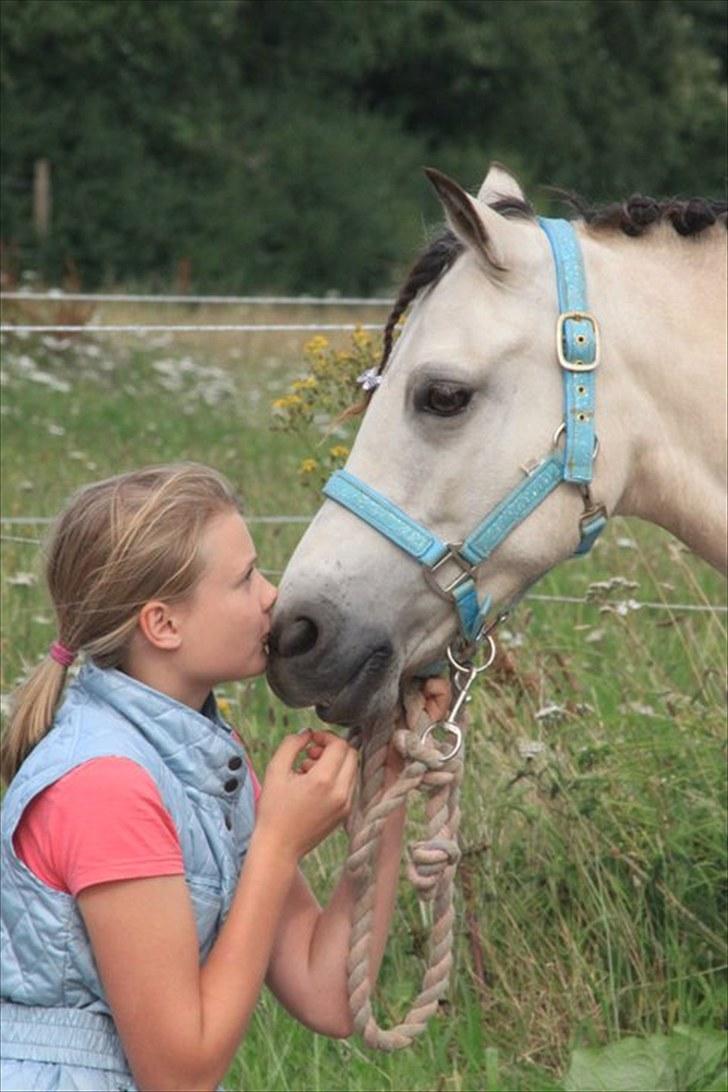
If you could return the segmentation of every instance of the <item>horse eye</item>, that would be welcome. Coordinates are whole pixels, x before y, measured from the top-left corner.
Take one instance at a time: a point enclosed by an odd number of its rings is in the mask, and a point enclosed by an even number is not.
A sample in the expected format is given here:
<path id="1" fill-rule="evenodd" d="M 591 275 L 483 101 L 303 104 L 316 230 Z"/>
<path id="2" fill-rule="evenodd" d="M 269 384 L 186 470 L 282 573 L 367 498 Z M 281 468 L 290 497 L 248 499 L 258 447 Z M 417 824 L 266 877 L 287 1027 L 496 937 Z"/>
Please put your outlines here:
<path id="1" fill-rule="evenodd" d="M 418 409 L 440 416 L 453 416 L 463 411 L 470 401 L 473 392 L 468 388 L 453 382 L 440 381 L 429 384 L 422 392 L 421 397 L 416 400 Z"/>

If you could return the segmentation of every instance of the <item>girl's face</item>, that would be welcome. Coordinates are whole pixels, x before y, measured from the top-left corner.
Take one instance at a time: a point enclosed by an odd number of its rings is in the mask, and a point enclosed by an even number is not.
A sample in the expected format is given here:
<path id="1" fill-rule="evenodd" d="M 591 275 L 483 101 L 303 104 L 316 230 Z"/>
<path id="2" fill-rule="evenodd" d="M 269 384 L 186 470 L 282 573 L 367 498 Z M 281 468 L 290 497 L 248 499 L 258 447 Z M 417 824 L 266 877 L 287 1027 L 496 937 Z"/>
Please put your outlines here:
<path id="1" fill-rule="evenodd" d="M 202 553 L 205 563 L 203 574 L 191 596 L 177 611 L 182 639 L 177 664 L 191 685 L 206 688 L 221 682 L 240 679 L 264 673 L 267 662 L 267 640 L 270 627 L 270 613 L 278 591 L 258 570 L 255 548 L 244 521 L 238 512 L 232 509 L 212 518 L 203 533 Z"/>

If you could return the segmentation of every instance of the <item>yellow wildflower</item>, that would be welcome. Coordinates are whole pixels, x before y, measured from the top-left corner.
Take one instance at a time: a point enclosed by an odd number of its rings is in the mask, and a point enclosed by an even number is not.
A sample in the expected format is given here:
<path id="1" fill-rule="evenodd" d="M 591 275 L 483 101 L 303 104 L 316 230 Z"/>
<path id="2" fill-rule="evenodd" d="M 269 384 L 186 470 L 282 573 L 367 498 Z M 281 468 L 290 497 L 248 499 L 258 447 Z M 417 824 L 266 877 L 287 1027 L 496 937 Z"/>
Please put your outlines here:
<path id="1" fill-rule="evenodd" d="M 371 343 L 371 338 L 368 332 L 364 330 L 359 326 L 353 331 L 352 339 L 357 347 L 364 349 L 369 347 Z"/>
<path id="2" fill-rule="evenodd" d="M 317 385 L 317 381 L 312 375 L 303 379 L 295 380 L 291 385 L 291 389 L 294 391 L 314 389 Z"/>
<path id="3" fill-rule="evenodd" d="M 318 468 L 318 464 L 316 460 L 312 458 L 305 458 L 300 464 L 298 470 L 300 474 L 306 475 L 314 473 Z"/>
<path id="4" fill-rule="evenodd" d="M 330 456 L 335 459 L 343 459 L 347 457 L 349 453 L 349 448 L 344 445 L 335 445 L 329 449 Z"/>
<path id="5" fill-rule="evenodd" d="M 321 377 L 326 376 L 331 369 L 331 364 L 330 360 L 324 357 L 319 357 L 312 364 L 312 369 L 315 376 Z"/>
<path id="6" fill-rule="evenodd" d="M 321 335 L 316 335 L 308 341 L 304 348 L 307 353 L 318 353 L 328 348 L 329 342 L 325 336 Z"/>
<path id="7" fill-rule="evenodd" d="M 223 718 L 228 719 L 232 713 L 232 707 L 229 700 L 223 697 L 217 697 L 216 701 L 218 709 Z"/>

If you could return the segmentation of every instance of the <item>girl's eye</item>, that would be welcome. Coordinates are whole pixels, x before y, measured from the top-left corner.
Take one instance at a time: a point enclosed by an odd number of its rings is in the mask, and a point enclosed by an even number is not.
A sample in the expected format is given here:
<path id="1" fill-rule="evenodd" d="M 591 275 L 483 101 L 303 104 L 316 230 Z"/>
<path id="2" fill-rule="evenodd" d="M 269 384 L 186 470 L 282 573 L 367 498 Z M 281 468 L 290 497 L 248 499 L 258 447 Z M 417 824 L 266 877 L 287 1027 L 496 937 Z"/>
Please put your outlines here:
<path id="1" fill-rule="evenodd" d="M 473 393 L 471 389 L 458 383 L 445 381 L 436 381 L 428 384 L 417 393 L 416 400 L 416 405 L 419 410 L 443 417 L 453 416 L 462 412 L 470 402 Z"/>

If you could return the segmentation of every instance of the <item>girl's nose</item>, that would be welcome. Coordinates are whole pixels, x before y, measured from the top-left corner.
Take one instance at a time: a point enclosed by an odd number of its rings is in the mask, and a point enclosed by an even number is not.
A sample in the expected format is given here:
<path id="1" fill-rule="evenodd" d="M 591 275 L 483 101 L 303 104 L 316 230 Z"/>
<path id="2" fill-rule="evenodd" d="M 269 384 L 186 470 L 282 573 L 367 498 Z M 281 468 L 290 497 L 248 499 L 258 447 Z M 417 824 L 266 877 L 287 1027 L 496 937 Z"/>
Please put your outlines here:
<path id="1" fill-rule="evenodd" d="M 270 611 L 272 608 L 278 596 L 278 588 L 270 582 L 267 578 L 263 577 L 264 582 L 263 597 L 266 611 Z"/>

